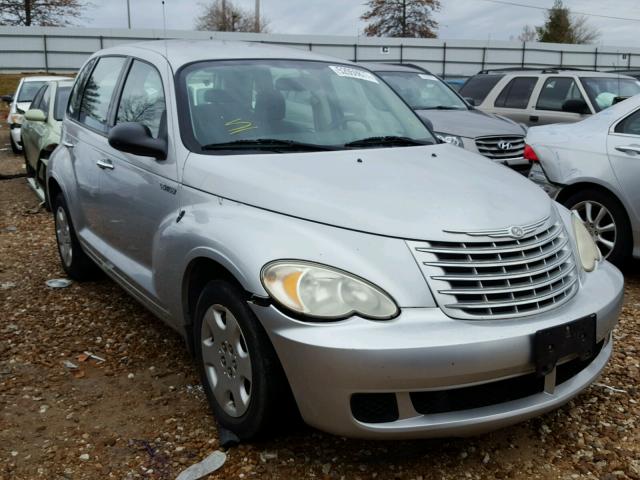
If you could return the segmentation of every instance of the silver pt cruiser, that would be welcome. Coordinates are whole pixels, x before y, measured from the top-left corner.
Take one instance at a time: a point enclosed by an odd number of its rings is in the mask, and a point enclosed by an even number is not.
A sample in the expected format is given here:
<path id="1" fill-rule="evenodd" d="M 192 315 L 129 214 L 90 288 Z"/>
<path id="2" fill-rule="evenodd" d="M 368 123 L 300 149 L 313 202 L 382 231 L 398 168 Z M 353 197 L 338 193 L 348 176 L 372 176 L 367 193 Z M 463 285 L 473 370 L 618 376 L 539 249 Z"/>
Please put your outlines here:
<path id="1" fill-rule="evenodd" d="M 605 366 L 612 350 L 612 333 L 622 304 L 623 278 L 600 254 L 581 221 L 520 175 L 468 151 L 438 142 L 413 112 L 384 82 L 352 63 L 295 50 L 237 43 L 166 41 L 111 48 L 91 56 L 76 78 L 66 114 L 60 145 L 50 158 L 48 188 L 62 264 L 70 277 L 81 281 L 101 268 L 133 296 L 184 336 L 198 364 L 207 397 L 220 425 L 246 440 L 267 431 L 294 404 L 308 424 L 337 435 L 373 438 L 409 438 L 468 435 L 512 424 L 562 405 L 593 382 Z"/>

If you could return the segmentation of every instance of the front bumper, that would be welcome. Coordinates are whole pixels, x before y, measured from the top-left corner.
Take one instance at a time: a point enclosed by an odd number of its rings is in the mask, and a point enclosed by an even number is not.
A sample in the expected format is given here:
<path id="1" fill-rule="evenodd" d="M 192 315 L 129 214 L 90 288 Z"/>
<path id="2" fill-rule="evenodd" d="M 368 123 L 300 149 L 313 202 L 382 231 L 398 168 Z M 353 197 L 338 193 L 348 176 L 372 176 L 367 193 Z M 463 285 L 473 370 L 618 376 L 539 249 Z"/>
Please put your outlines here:
<path id="1" fill-rule="evenodd" d="M 405 308 L 398 318 L 377 322 L 356 318 L 334 323 L 314 324 L 294 320 L 272 306 L 251 305 L 268 333 L 284 368 L 301 413 L 307 423 L 322 430 L 343 436 L 369 438 L 416 438 L 471 435 L 513 424 L 562 405 L 593 382 L 605 366 L 612 350 L 611 333 L 617 321 L 623 298 L 623 278 L 619 271 L 606 262 L 594 272 L 587 275 L 577 295 L 565 305 L 543 314 L 514 320 L 476 321 L 455 320 L 445 316 L 439 308 Z M 575 320 L 594 313 L 597 315 L 597 338 L 603 345 L 598 355 L 584 368 L 555 387 L 546 385 L 544 391 L 515 400 L 474 408 L 428 414 L 419 414 L 412 395 L 421 392 L 450 390 L 529 375 L 535 370 L 532 361 L 532 338 L 536 331 Z M 357 420 L 352 410 L 352 395 L 378 393 L 395 396 L 398 415 L 393 421 L 370 423 Z"/>
<path id="2" fill-rule="evenodd" d="M 19 146 L 20 147 L 22 147 L 21 134 L 21 124 L 11 124 L 10 127 L 10 134 L 15 144 Z"/>

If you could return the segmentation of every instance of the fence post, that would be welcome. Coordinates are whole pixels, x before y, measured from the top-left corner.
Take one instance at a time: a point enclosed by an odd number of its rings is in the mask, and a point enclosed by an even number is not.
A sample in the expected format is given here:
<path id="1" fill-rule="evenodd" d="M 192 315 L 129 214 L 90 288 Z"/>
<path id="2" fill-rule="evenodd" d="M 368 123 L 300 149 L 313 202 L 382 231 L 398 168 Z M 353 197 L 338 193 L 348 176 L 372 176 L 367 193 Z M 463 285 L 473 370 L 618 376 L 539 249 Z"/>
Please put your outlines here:
<path id="1" fill-rule="evenodd" d="M 309 43 L 308 46 L 309 51 L 312 51 L 313 48 L 312 43 Z"/>
<path id="2" fill-rule="evenodd" d="M 486 53 L 487 49 L 486 45 L 482 50 L 483 50 L 482 57 L 481 71 L 485 69 Z"/>
<path id="3" fill-rule="evenodd" d="M 47 36 L 48 35 L 44 34 L 43 37 L 44 54 L 45 72 L 47 73 L 49 72 L 48 55 Z"/>
<path id="4" fill-rule="evenodd" d="M 525 64 L 526 43 L 525 41 L 524 41 L 523 40 L 522 47 L 522 53 L 521 64 L 521 68 L 524 68 Z"/>
<path id="5" fill-rule="evenodd" d="M 102 34 L 101 36 L 100 34 L 99 39 L 100 49 L 102 50 L 104 47 L 104 43 Z"/>
<path id="6" fill-rule="evenodd" d="M 594 70 L 597 70 L 598 66 L 598 49 L 596 46 L 594 54 L 595 58 L 594 66 Z"/>
<path id="7" fill-rule="evenodd" d="M 445 41 L 443 44 L 443 51 L 442 70 L 442 77 L 444 80 L 446 73 L 446 57 L 447 45 Z"/>
<path id="8" fill-rule="evenodd" d="M 403 45 L 401 42 L 400 47 L 400 62 L 402 65 L 403 61 Z"/>
<path id="9" fill-rule="evenodd" d="M 629 53 L 628 54 L 628 69 L 632 68 L 631 67 L 631 55 L 633 54 Z"/>
<path id="10" fill-rule="evenodd" d="M 354 45 L 354 62 L 357 62 L 358 56 L 358 45 L 356 42 Z"/>
<path id="11" fill-rule="evenodd" d="M 563 65 L 563 56 L 564 54 L 563 50 L 560 50 L 560 67 L 564 66 Z"/>

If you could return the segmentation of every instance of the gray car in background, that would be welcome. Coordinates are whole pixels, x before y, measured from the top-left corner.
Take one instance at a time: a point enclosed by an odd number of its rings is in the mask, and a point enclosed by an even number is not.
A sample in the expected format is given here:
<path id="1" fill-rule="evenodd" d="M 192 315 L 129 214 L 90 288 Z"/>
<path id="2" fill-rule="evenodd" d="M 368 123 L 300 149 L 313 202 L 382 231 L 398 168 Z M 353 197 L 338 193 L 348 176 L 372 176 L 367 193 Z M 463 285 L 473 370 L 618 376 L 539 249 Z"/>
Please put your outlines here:
<path id="1" fill-rule="evenodd" d="M 534 162 L 529 178 L 538 184 L 554 198 L 576 212 L 583 220 L 602 253 L 608 260 L 622 268 L 627 266 L 632 257 L 640 258 L 640 95 L 636 95 L 594 116 L 576 124 L 539 127 L 530 128 L 527 140 L 526 155 Z"/>
<path id="2" fill-rule="evenodd" d="M 523 172 L 529 170 L 529 164 L 523 157 L 526 128 L 507 118 L 485 113 L 471 106 L 452 88 L 438 77 L 420 67 L 412 65 L 399 65 L 379 63 L 360 63 L 365 67 L 376 73 L 396 91 L 423 120 L 427 121 L 441 141 L 479 153 L 488 158 Z"/>
<path id="3" fill-rule="evenodd" d="M 161 319 L 182 334 L 195 358 L 207 398 L 219 424 L 244 440 L 269 433 L 297 408 L 308 424 L 339 435 L 374 438 L 410 438 L 469 435 L 515 423 L 562 405 L 596 380 L 613 351 L 612 333 L 622 304 L 623 278 L 619 271 L 601 258 L 582 222 L 521 175 L 463 149 L 438 142 L 411 109 L 380 78 L 355 64 L 294 49 L 228 42 L 162 41 L 110 48 L 93 55 L 79 72 L 68 103 L 61 141 L 49 160 L 48 190 L 62 267 L 73 280 L 87 279 L 99 267 Z"/>

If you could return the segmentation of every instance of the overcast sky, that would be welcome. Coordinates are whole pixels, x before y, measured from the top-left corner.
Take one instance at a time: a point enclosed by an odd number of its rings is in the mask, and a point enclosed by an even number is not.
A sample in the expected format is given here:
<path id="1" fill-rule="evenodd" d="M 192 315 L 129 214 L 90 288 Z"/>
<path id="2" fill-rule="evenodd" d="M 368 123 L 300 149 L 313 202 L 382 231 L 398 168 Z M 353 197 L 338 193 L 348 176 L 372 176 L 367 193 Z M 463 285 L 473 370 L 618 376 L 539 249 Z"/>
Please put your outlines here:
<path id="1" fill-rule="evenodd" d="M 436 15 L 436 19 L 440 24 L 439 37 L 445 39 L 475 39 L 508 40 L 517 38 L 525 24 L 540 25 L 544 20 L 544 11 L 521 7 L 498 4 L 485 0 L 441 0 L 442 8 Z M 358 19 L 365 9 L 364 0 L 261 0 L 262 14 L 270 20 L 270 28 L 273 33 L 346 35 L 354 36 L 362 33 L 365 24 Z M 597 27 L 602 34 L 598 43 L 614 46 L 637 45 L 640 22 L 639 0 L 564 0 L 564 4 L 574 11 L 636 20 L 618 20 L 609 18 L 589 17 L 589 23 Z M 126 0 L 93 1 L 93 6 L 85 11 L 82 24 L 91 27 L 126 28 Z M 200 0 L 166 0 L 167 18 L 167 29 L 193 29 L 194 20 L 201 8 Z M 161 0 L 131 0 L 132 28 L 162 28 L 162 15 Z M 553 4 L 553 0 L 515 0 L 516 2 L 546 8 Z M 238 5 L 253 9 L 254 0 L 235 0 Z"/>

